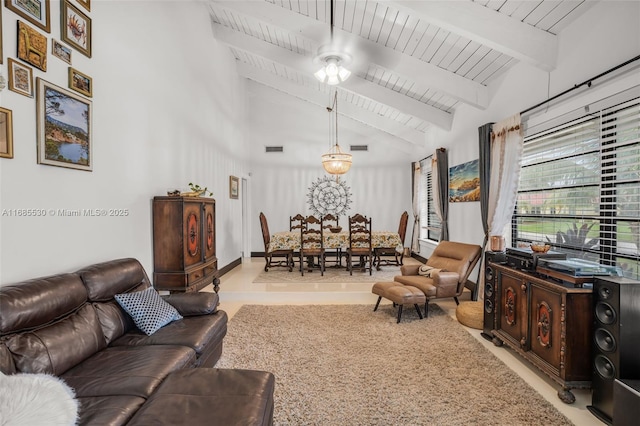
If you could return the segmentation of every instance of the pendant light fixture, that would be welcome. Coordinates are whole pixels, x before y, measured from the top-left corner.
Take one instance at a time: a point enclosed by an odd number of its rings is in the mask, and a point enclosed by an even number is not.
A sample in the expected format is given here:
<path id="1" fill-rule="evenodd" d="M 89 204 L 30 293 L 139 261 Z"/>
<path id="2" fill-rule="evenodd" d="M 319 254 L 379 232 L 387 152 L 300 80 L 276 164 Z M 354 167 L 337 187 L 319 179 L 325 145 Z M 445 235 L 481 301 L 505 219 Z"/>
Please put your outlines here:
<path id="1" fill-rule="evenodd" d="M 338 117 L 337 100 L 337 90 L 334 95 L 333 104 L 331 107 L 327 107 L 327 110 L 330 114 L 330 133 L 331 147 L 328 153 L 322 155 L 322 165 L 326 172 L 333 175 L 341 175 L 347 172 L 350 168 L 352 164 L 352 155 L 342 151 L 338 143 L 338 125 L 337 121 Z M 335 132 L 335 140 L 332 140 L 334 135 L 333 129 Z M 335 112 L 335 116 L 331 114 Z"/>
<path id="2" fill-rule="evenodd" d="M 336 85 L 346 80 L 352 73 L 344 67 L 351 62 L 351 56 L 345 53 L 337 51 L 333 45 L 334 13 L 334 4 L 335 0 L 330 0 L 330 36 L 331 44 L 320 48 L 317 55 L 314 59 L 314 62 L 322 64 L 322 66 L 314 75 L 320 82 L 332 85 Z"/>

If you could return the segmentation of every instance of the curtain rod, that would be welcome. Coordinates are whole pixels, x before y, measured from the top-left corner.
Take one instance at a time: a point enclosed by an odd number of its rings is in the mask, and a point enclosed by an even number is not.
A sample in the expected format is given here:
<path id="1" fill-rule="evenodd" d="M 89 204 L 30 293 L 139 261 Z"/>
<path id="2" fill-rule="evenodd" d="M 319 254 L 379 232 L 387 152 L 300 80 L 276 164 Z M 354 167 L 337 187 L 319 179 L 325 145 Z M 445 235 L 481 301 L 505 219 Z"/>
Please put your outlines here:
<path id="1" fill-rule="evenodd" d="M 429 158 L 433 157 L 433 154 L 431 154 L 427 156 L 422 159 L 417 161 L 418 163 Z M 445 151 L 446 149 L 443 147 L 439 147 L 441 148 L 437 148 L 437 150 L 441 151 Z"/>
<path id="2" fill-rule="evenodd" d="M 611 73 L 627 65 L 640 59 L 640 55 L 635 57 L 604 72 L 571 88 L 564 91 L 546 100 L 535 105 L 520 112 L 520 115 L 524 115 L 526 113 L 531 111 L 573 91 L 585 85 L 589 86 L 590 88 L 593 81 Z"/>

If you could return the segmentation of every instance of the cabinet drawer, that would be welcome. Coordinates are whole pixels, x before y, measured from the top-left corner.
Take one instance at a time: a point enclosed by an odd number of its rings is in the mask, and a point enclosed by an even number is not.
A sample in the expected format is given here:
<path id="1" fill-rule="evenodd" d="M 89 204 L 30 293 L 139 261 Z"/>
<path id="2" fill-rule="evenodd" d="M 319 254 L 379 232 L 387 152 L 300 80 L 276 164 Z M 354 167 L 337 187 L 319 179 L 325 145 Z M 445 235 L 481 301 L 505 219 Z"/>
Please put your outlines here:
<path id="1" fill-rule="evenodd" d="M 205 273 L 204 269 L 201 268 L 187 274 L 187 281 L 188 285 L 192 285 L 205 277 Z"/>

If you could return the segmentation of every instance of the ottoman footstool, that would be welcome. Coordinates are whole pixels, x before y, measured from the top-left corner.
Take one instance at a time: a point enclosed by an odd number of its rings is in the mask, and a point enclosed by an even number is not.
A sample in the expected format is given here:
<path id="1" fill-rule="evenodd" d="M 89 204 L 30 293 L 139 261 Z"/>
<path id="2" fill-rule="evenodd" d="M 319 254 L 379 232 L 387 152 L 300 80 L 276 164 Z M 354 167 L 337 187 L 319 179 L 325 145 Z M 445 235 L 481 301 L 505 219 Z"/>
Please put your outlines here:
<path id="1" fill-rule="evenodd" d="M 179 424 L 228 426 L 235 425 L 273 425 L 275 377 L 271 372 L 237 369 L 193 368 L 180 370 L 170 373 L 132 418 L 128 425 L 175 425 Z"/>
<path id="2" fill-rule="evenodd" d="M 374 309 L 376 311 L 383 297 L 398 305 L 397 323 L 400 323 L 404 304 L 413 304 L 421 320 L 423 316 L 420 310 L 419 304 L 426 303 L 426 296 L 421 290 L 415 287 L 402 284 L 395 282 L 378 282 L 373 285 L 371 292 L 379 296 Z"/>

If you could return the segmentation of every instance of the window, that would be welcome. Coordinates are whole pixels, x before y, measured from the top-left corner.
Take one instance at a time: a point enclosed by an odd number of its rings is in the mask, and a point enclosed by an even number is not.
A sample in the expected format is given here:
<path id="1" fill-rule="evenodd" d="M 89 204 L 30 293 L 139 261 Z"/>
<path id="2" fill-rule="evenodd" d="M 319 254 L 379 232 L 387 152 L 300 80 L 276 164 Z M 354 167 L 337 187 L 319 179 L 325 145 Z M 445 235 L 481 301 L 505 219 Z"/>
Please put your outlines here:
<path id="1" fill-rule="evenodd" d="M 582 112 L 582 116 L 540 132 L 532 132 L 525 137 L 521 172 L 515 213 L 512 224 L 514 247 L 519 242 L 543 241 L 551 244 L 554 250 L 567 253 L 569 257 L 576 257 L 618 267 L 629 278 L 640 279 L 640 98 L 636 98 L 594 111 L 591 107 L 591 113 Z"/>
<path id="2" fill-rule="evenodd" d="M 419 199 L 420 203 L 420 238 L 439 242 L 441 229 L 441 223 L 434 209 L 432 178 L 432 157 L 430 156 L 420 161 Z"/>

